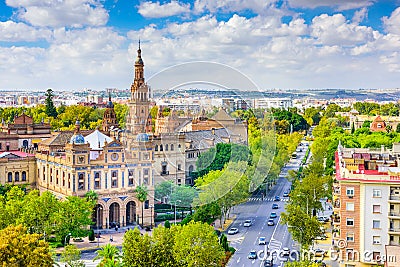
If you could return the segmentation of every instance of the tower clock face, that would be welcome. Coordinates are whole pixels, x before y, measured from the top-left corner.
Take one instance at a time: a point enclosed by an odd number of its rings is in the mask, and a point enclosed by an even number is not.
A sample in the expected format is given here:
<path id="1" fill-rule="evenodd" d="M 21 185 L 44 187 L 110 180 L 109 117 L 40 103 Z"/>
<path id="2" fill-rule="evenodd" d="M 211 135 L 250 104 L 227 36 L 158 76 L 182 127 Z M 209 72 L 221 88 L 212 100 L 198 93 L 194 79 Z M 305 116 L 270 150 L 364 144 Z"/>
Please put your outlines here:
<path id="1" fill-rule="evenodd" d="M 118 154 L 116 153 L 112 153 L 111 155 L 111 159 L 114 161 L 118 160 Z"/>

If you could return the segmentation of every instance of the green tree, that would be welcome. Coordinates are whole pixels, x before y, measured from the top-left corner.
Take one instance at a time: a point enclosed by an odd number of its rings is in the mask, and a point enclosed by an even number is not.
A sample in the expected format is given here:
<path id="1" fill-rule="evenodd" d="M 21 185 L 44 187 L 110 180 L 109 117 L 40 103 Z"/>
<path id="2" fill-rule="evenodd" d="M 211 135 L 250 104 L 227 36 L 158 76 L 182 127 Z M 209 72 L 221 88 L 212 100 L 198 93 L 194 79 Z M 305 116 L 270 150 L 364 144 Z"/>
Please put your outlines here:
<path id="1" fill-rule="evenodd" d="M 85 267 L 85 266 L 84 262 L 80 260 L 81 256 L 80 254 L 81 254 L 80 250 L 74 245 L 68 245 L 66 246 L 65 246 L 64 250 L 61 254 L 60 259 L 60 261 L 66 263 L 66 267 Z"/>
<path id="2" fill-rule="evenodd" d="M 0 262 L 2 266 L 13 267 L 25 266 L 40 267 L 53 267 L 54 262 L 48 243 L 41 239 L 39 234 L 31 234 L 27 233 L 27 229 L 21 225 L 14 226 L 12 225 L 0 231 Z"/>
<path id="3" fill-rule="evenodd" d="M 75 196 L 69 196 L 65 200 L 60 202 L 59 209 L 56 215 L 55 222 L 55 229 L 56 237 L 58 241 L 64 242 L 65 237 L 70 233 L 74 237 L 83 237 L 87 236 L 88 231 L 86 226 L 93 224 L 92 219 L 92 214 L 94 207 L 94 203 L 83 198 Z"/>
<path id="4" fill-rule="evenodd" d="M 399 133 L 400 133 L 400 122 L 396 127 L 396 132 Z"/>
<path id="5" fill-rule="evenodd" d="M 147 200 L 148 192 L 147 188 L 144 186 L 137 186 L 135 190 L 136 196 L 136 197 L 141 203 L 142 219 L 142 226 L 143 228 L 144 206 L 144 202 Z"/>
<path id="6" fill-rule="evenodd" d="M 306 260 L 301 260 L 303 261 L 290 262 L 286 262 L 284 266 L 287 267 L 317 267 L 321 266 L 317 263 Z"/>
<path id="7" fill-rule="evenodd" d="M 46 106 L 46 108 L 45 113 L 50 117 L 56 118 L 58 114 L 57 115 L 57 111 L 54 105 L 53 100 L 54 95 L 53 90 L 49 88 L 49 90 L 48 88 L 45 94 L 46 98 L 45 102 Z"/>
<path id="8" fill-rule="evenodd" d="M 220 266 L 221 262 L 225 255 L 224 251 L 218 242 L 218 238 L 214 232 L 214 228 L 209 225 L 199 222 L 190 222 L 189 224 L 182 226 L 176 226 L 180 227 L 179 231 L 175 236 L 175 241 L 173 255 L 179 266 L 196 267 L 201 267 Z"/>
<path id="9" fill-rule="evenodd" d="M 216 201 L 221 210 L 221 225 L 223 225 L 226 218 L 229 217 L 229 212 L 232 207 L 246 200 L 248 196 L 249 181 L 245 173 L 247 162 L 241 161 L 239 162 L 229 162 L 222 171 L 217 170 L 215 171 L 211 171 L 204 176 L 196 180 L 196 186 L 200 191 L 198 198 L 193 202 L 197 205 L 204 205 Z"/>
<path id="10" fill-rule="evenodd" d="M 98 260 L 96 259 L 101 259 L 101 263 L 97 266 L 102 267 L 104 267 L 119 266 L 120 261 L 122 257 L 121 258 L 120 252 L 118 248 L 110 244 L 106 244 L 106 245 L 101 247 L 101 249 L 96 252 L 97 254 L 93 261 Z"/>
<path id="11" fill-rule="evenodd" d="M 171 196 L 172 192 L 174 192 L 176 187 L 175 183 L 172 181 L 163 181 L 155 186 L 155 199 L 158 201 L 163 201 L 164 197 L 165 198 L 169 200 Z"/>
<path id="12" fill-rule="evenodd" d="M 151 253 L 154 266 L 175 267 L 182 266 L 177 264 L 177 260 L 174 257 L 174 253 L 173 253 L 176 235 L 180 228 L 176 226 L 171 227 L 173 228 L 159 227 L 155 228 L 151 239 L 152 243 Z"/>
<path id="13" fill-rule="evenodd" d="M 320 224 L 316 217 L 311 217 L 307 214 L 305 210 L 297 204 L 290 203 L 285 206 L 285 212 L 281 212 L 281 224 L 288 224 L 288 230 L 291 234 L 294 240 L 300 243 L 302 248 L 307 250 L 313 243 L 314 237 L 321 235 Z"/>
<path id="14" fill-rule="evenodd" d="M 129 266 L 144 267 L 153 266 L 152 250 L 151 246 L 152 246 L 151 238 L 147 234 L 142 236 L 139 230 L 136 228 L 133 230 L 129 230 L 125 233 L 123 242 L 122 247 L 123 254 L 122 259 L 124 266 Z M 162 266 L 161 264 L 157 266 Z"/>
<path id="15" fill-rule="evenodd" d="M 169 219 L 168 221 L 167 219 L 164 223 L 164 227 L 169 229 L 171 226 Z"/>

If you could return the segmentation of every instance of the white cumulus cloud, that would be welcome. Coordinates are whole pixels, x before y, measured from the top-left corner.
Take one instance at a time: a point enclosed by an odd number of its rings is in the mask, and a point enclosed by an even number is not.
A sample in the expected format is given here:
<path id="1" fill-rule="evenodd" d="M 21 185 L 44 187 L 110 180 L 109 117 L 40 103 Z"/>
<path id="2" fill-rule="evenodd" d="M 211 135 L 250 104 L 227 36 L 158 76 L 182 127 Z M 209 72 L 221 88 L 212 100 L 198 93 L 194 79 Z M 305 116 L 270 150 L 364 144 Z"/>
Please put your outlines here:
<path id="1" fill-rule="evenodd" d="M 356 9 L 370 6 L 374 4 L 378 0 L 287 0 L 288 4 L 292 7 L 309 8 L 324 7 L 322 6 L 331 7 L 335 7 L 338 11 Z"/>
<path id="2" fill-rule="evenodd" d="M 386 17 L 386 16 L 382 18 L 386 31 L 390 33 L 400 34 L 400 7 L 393 11 L 390 17 Z"/>
<path id="3" fill-rule="evenodd" d="M 31 25 L 45 27 L 72 27 L 95 26 L 101 26 L 106 24 L 108 20 L 108 14 L 99 0 L 65 0 L 61 1 L 57 0 L 47 0 L 43 1 L 39 0 L 6 0 L 6 5 L 13 7 L 18 8 L 17 14 L 18 18 L 31 24 Z"/>
<path id="4" fill-rule="evenodd" d="M 19 23 L 11 21 L 7 21 L 3 22 L 0 22 L 0 41 L 11 42 L 25 41 L 27 42 L 40 40 L 41 39 L 46 40 L 50 40 L 52 36 L 52 31 L 47 29 L 37 29 L 33 27 L 21 22 Z"/>
<path id="5" fill-rule="evenodd" d="M 186 4 L 180 3 L 177 1 L 173 1 L 164 4 L 160 4 L 160 2 L 142 2 L 139 7 L 138 10 L 139 14 L 140 14 L 144 17 L 155 18 L 159 18 L 172 16 L 190 12 L 190 4 Z"/>

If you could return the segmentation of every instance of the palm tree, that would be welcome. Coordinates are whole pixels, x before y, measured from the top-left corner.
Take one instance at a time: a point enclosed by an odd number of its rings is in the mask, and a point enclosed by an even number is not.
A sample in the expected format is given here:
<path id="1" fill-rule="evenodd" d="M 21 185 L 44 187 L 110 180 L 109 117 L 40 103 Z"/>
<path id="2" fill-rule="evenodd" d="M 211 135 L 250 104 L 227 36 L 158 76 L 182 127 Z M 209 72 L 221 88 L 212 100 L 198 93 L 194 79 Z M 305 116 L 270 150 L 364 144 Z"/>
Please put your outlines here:
<path id="1" fill-rule="evenodd" d="M 101 249 L 97 251 L 97 256 L 92 260 L 94 261 L 98 259 L 102 259 L 100 264 L 97 266 L 106 267 L 116 266 L 114 267 L 120 266 L 120 259 L 121 257 L 120 252 L 117 247 L 114 246 L 110 244 L 106 244 L 106 245 L 101 248 Z M 110 265 L 112 263 L 115 265 Z"/>
<path id="2" fill-rule="evenodd" d="M 143 219 L 144 205 L 143 205 L 146 200 L 148 195 L 148 191 L 146 187 L 144 186 L 137 186 L 135 190 L 136 196 L 136 197 L 142 204 L 142 209 L 141 207 L 142 213 L 142 228 L 143 226 Z"/>

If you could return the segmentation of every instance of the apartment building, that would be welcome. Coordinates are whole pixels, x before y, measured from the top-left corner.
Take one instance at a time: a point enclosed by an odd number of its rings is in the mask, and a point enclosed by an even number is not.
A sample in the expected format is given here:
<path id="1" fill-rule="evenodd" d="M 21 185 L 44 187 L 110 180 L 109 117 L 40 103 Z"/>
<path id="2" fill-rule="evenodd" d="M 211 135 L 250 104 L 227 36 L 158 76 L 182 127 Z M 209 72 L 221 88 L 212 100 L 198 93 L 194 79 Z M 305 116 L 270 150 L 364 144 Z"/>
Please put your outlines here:
<path id="1" fill-rule="evenodd" d="M 339 144 L 336 154 L 336 179 L 333 190 L 334 212 L 333 219 L 335 244 L 340 250 L 340 266 L 352 267 L 361 266 L 372 266 L 385 263 L 389 266 L 400 266 L 400 258 L 396 259 L 390 258 L 394 255 L 387 254 L 388 249 L 396 251 L 400 250 L 400 143 L 395 143 L 391 149 L 382 148 L 376 149 L 344 148 Z"/>

